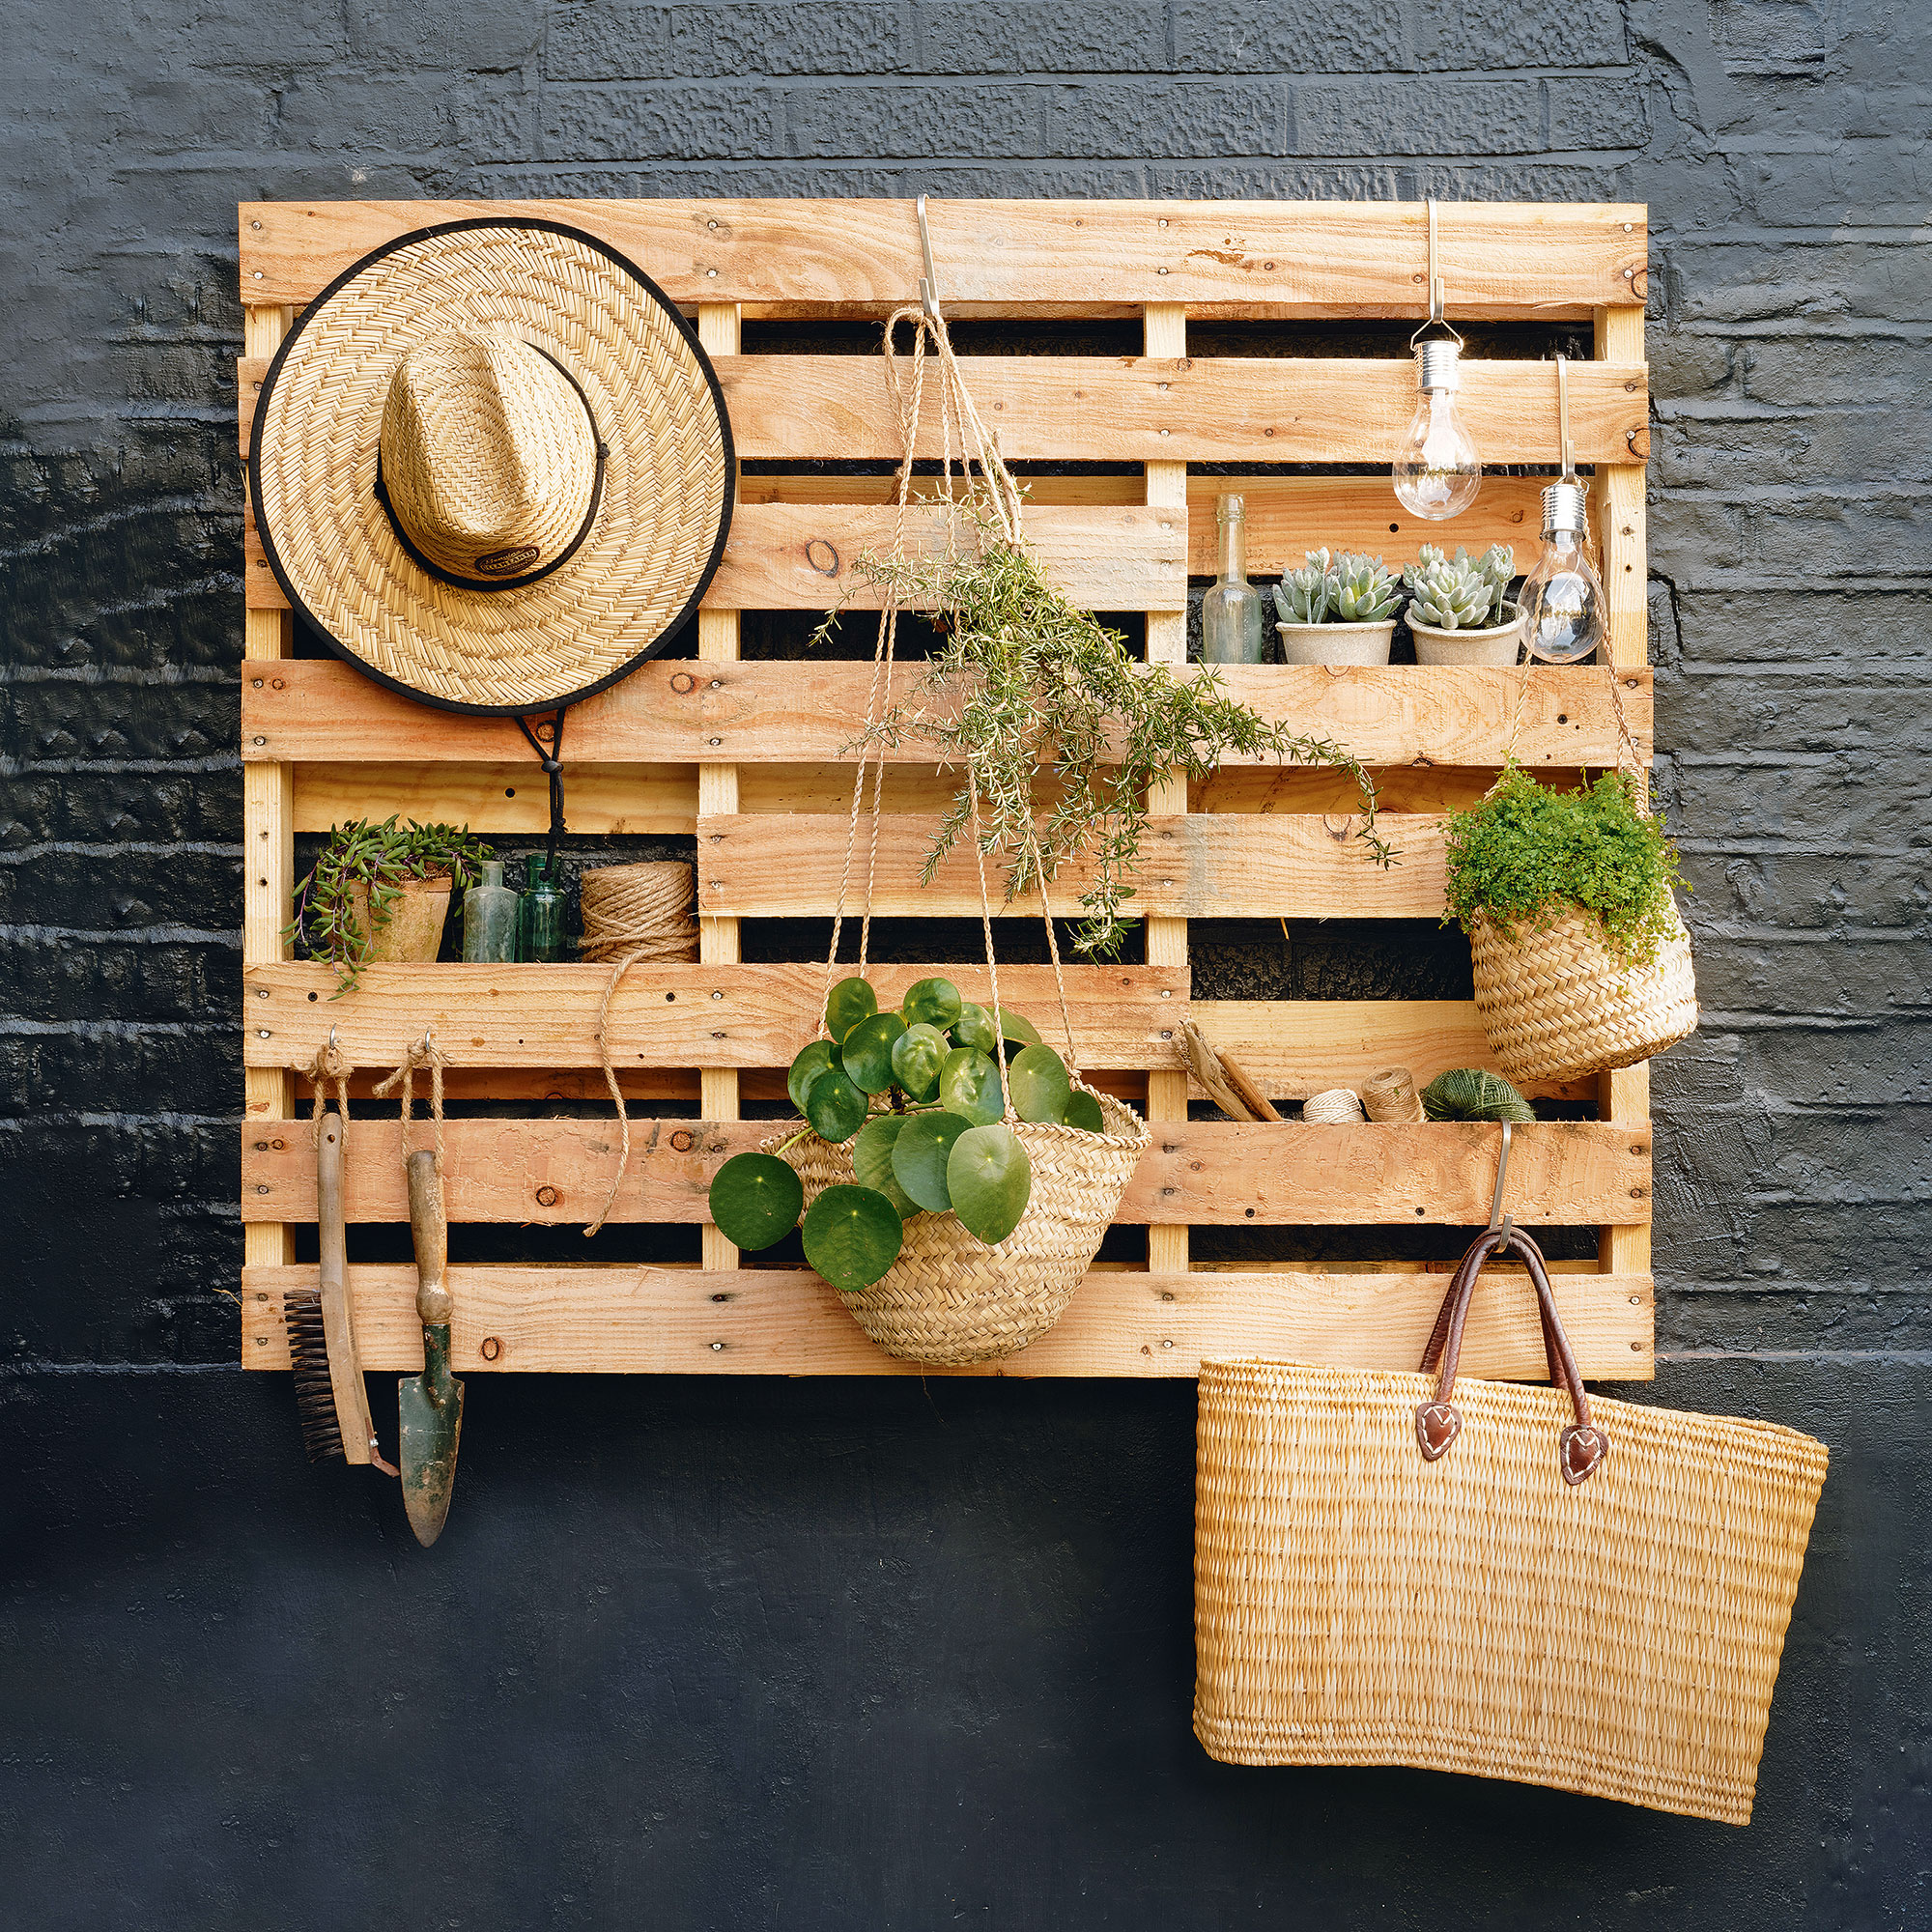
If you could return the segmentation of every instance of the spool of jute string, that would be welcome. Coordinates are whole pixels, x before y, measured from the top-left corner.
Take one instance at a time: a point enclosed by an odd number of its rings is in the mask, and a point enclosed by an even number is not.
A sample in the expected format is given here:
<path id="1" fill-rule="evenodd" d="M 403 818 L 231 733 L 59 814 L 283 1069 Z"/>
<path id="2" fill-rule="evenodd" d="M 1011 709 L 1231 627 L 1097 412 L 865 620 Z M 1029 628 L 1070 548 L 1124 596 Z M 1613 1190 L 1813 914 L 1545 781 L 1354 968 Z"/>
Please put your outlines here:
<path id="1" fill-rule="evenodd" d="M 1304 1103 L 1302 1117 L 1304 1122 L 1328 1124 L 1362 1123 L 1365 1118 L 1360 1100 L 1353 1091 L 1345 1089 L 1325 1091 L 1309 1096 Z"/>
<path id="2" fill-rule="evenodd" d="M 598 963 L 615 960 L 602 998 L 596 1030 L 602 1070 L 620 1123 L 620 1157 L 603 1207 L 583 1231 L 586 1237 L 596 1235 L 605 1223 L 627 1172 L 631 1144 L 628 1115 L 611 1056 L 608 1032 L 611 1006 L 627 972 L 639 962 L 696 960 L 697 953 L 697 927 L 692 915 L 695 904 L 695 867 L 680 861 L 605 867 L 585 871 L 580 888 L 584 925 L 580 956 Z"/>
<path id="3" fill-rule="evenodd" d="M 1360 1094 L 1361 1103 L 1369 1121 L 1383 1123 L 1421 1123 L 1425 1116 L 1411 1071 L 1406 1067 L 1397 1066 L 1378 1070 L 1365 1079 Z"/>
<path id="4" fill-rule="evenodd" d="M 697 929 L 695 918 L 695 867 L 686 862 L 668 862 L 600 867 L 583 872 L 580 889 L 584 929 L 579 956 L 595 963 L 645 960 L 691 961 L 697 957 Z"/>

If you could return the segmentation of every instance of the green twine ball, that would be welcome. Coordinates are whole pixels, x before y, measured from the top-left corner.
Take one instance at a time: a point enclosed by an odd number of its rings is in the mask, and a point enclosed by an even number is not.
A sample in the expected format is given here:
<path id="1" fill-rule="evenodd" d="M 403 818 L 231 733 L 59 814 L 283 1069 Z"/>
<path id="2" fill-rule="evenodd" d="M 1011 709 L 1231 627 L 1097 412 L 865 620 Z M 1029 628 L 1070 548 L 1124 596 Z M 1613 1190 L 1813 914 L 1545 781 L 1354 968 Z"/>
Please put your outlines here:
<path id="1" fill-rule="evenodd" d="M 1426 1118 L 1431 1121 L 1506 1121 L 1517 1123 L 1535 1122 L 1535 1113 L 1518 1090 L 1502 1076 L 1481 1068 L 1461 1068 L 1444 1072 L 1423 1090 L 1420 1098 Z"/>

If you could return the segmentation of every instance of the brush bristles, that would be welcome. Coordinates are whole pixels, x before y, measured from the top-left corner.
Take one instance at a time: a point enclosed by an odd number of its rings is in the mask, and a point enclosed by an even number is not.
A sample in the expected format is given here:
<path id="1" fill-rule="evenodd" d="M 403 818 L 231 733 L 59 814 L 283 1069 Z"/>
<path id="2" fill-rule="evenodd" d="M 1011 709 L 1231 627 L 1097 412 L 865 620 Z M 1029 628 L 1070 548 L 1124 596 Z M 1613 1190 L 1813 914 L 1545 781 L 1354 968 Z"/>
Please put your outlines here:
<path id="1" fill-rule="evenodd" d="M 289 1340 L 299 1424 L 311 1463 L 345 1456 L 330 1378 L 320 1291 L 302 1289 L 284 1292 L 284 1319 Z"/>

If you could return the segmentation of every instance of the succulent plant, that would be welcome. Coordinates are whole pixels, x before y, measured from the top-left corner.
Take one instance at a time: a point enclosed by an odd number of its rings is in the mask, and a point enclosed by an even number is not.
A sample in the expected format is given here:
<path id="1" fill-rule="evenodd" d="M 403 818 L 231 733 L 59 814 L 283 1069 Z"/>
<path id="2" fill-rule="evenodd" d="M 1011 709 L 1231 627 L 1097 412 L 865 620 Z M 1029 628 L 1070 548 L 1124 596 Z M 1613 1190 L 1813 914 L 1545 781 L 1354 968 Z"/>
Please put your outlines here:
<path id="1" fill-rule="evenodd" d="M 1403 571 L 1403 583 L 1411 600 L 1410 617 L 1426 625 L 1447 630 L 1486 628 L 1500 621 L 1513 568 L 1513 548 L 1497 545 L 1473 561 L 1464 548 L 1460 548 L 1452 561 L 1435 546 L 1422 546 L 1415 563 Z"/>
<path id="2" fill-rule="evenodd" d="M 1401 602 L 1401 589 L 1378 555 L 1372 558 L 1362 554 L 1344 553 L 1337 557 L 1330 573 L 1330 599 L 1341 622 L 1382 622 L 1393 616 Z"/>
<path id="3" fill-rule="evenodd" d="M 1325 548 L 1306 554 L 1306 567 L 1286 574 L 1274 596 L 1283 622 L 1297 624 L 1387 621 L 1401 605 L 1401 590 L 1379 557 L 1343 552 L 1333 554 Z"/>

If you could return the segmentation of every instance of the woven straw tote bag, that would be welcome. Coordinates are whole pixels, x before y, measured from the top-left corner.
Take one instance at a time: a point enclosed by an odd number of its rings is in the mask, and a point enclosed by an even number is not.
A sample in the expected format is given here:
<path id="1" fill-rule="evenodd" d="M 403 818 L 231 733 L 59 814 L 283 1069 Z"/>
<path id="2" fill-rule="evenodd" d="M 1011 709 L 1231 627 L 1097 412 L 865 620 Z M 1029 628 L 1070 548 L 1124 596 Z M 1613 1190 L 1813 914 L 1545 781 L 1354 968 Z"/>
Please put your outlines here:
<path id="1" fill-rule="evenodd" d="M 1480 914 L 1470 936 L 1476 1006 L 1500 1068 L 1514 1082 L 1567 1081 L 1646 1061 L 1696 1031 L 1698 1014 L 1690 937 L 1673 902 L 1668 934 L 1651 964 L 1634 968 L 1617 959 L 1606 947 L 1601 925 L 1592 915 L 1575 907 L 1547 924 L 1524 924 L 1508 933 Z"/>
<path id="2" fill-rule="evenodd" d="M 1196 1548 L 1197 1735 L 1212 1757 L 1240 1765 L 1406 1765 L 1542 1784 L 1733 1824 L 1748 1823 L 1773 1688 L 1827 1460 L 1825 1445 L 1784 1427 L 1587 1399 L 1563 1334 L 1540 1252 L 1528 1236 L 1504 1225 L 1478 1237 L 1456 1273 L 1418 1375 L 1260 1362 L 1204 1363 L 1200 1385 Z M 1505 1249 L 1522 1257 L 1538 1298 L 1551 1387 L 1455 1379 L 1463 1321 L 1483 1264 Z"/>

